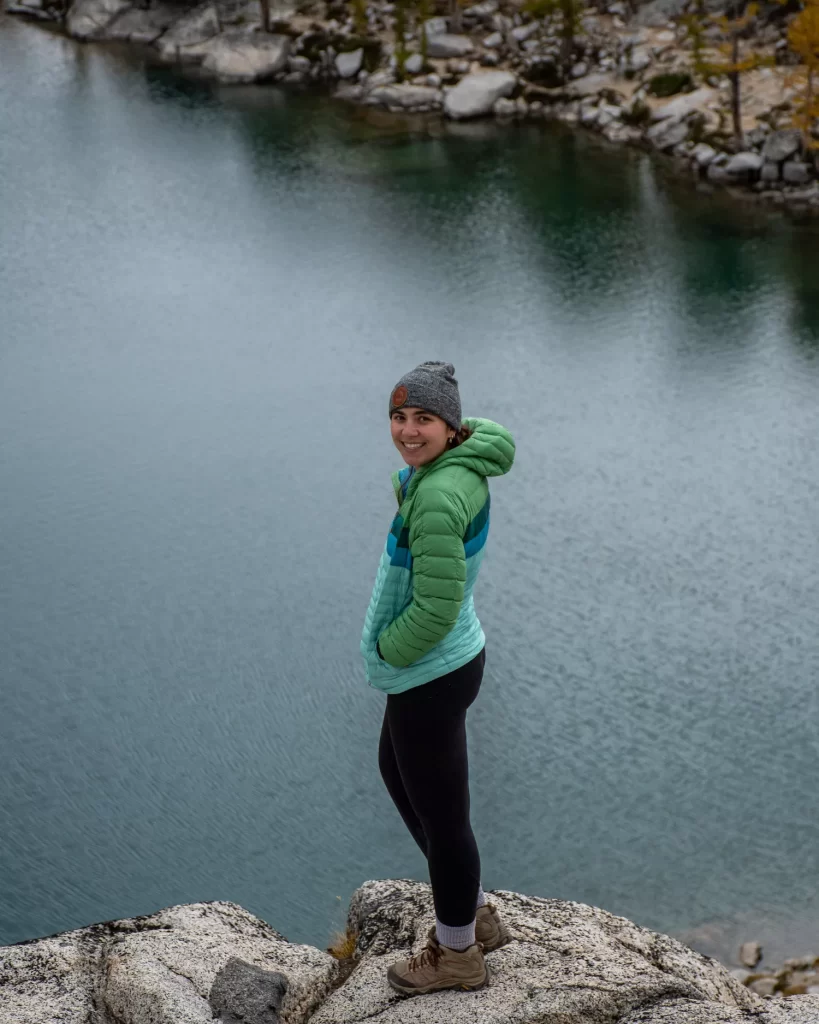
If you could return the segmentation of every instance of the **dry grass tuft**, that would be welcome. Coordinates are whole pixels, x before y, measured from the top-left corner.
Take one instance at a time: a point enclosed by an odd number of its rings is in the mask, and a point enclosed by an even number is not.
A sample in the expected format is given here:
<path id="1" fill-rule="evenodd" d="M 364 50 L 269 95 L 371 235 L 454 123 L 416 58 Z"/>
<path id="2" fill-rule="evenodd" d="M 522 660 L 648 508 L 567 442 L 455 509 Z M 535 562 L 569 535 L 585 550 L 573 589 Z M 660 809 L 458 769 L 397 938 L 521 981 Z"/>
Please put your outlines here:
<path id="1" fill-rule="evenodd" d="M 348 930 L 344 933 L 337 933 L 334 940 L 327 950 L 332 956 L 339 960 L 347 960 L 354 957 L 357 940 L 357 933 Z"/>

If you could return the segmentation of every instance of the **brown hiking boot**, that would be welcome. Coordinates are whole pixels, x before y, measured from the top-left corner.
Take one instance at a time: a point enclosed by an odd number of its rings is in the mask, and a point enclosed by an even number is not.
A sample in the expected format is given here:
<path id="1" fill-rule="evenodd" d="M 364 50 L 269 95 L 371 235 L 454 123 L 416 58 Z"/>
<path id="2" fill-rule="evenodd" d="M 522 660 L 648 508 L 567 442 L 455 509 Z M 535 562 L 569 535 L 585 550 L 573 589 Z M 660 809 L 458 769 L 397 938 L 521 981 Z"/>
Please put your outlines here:
<path id="1" fill-rule="evenodd" d="M 388 968 L 387 979 L 391 987 L 397 991 L 409 995 L 422 994 L 445 989 L 473 990 L 483 987 L 489 979 L 481 947 L 477 943 L 460 952 L 441 945 L 430 935 L 425 949 L 409 959 L 399 961 Z"/>
<path id="2" fill-rule="evenodd" d="M 511 936 L 506 925 L 501 919 L 494 904 L 488 903 L 477 909 L 475 932 L 476 942 L 482 946 L 484 953 L 490 953 L 511 942 Z M 429 937 L 437 940 L 436 929 L 434 925 L 428 932 Z"/>
<path id="3" fill-rule="evenodd" d="M 487 903 L 476 911 L 476 941 L 481 944 L 485 952 L 492 952 L 511 942 L 511 936 L 507 927 L 500 917 L 495 904 Z"/>

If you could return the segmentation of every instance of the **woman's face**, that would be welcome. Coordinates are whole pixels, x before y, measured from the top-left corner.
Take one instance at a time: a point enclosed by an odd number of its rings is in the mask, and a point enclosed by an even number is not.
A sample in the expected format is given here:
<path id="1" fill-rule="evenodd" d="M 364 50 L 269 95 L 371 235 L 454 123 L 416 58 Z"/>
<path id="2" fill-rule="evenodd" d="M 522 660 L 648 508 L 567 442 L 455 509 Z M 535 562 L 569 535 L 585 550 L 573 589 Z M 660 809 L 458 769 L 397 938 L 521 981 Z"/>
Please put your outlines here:
<path id="1" fill-rule="evenodd" d="M 434 460 L 448 448 L 448 439 L 454 436 L 454 431 L 441 417 L 422 409 L 411 407 L 402 407 L 391 414 L 391 433 L 394 444 L 408 465 L 419 467 Z"/>

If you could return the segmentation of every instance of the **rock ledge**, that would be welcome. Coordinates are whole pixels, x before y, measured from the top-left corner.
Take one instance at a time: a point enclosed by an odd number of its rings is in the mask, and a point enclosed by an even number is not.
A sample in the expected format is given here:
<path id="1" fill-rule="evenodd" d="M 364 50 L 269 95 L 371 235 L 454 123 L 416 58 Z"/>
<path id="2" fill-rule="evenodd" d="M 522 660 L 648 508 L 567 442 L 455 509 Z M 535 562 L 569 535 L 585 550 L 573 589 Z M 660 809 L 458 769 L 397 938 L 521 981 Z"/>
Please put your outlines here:
<path id="1" fill-rule="evenodd" d="M 429 886 L 414 881 L 390 880 L 366 882 L 352 897 L 347 927 L 358 937 L 353 964 L 343 965 L 318 948 L 290 943 L 274 929 L 235 904 L 218 902 L 172 907 L 146 917 L 108 922 L 0 949 L 0 1024 L 210 1024 L 216 1014 L 221 1022 L 241 1020 L 248 1024 L 356 1024 L 374 1020 L 381 1024 L 513 1024 L 818 1024 L 819 997 L 810 994 L 763 999 L 716 962 L 669 938 L 600 909 L 576 903 L 497 891 L 491 897 L 509 924 L 514 941 L 487 957 L 491 983 L 480 992 L 445 992 L 412 998 L 397 995 L 386 983 L 386 968 L 393 960 L 421 947 L 434 917 Z"/>

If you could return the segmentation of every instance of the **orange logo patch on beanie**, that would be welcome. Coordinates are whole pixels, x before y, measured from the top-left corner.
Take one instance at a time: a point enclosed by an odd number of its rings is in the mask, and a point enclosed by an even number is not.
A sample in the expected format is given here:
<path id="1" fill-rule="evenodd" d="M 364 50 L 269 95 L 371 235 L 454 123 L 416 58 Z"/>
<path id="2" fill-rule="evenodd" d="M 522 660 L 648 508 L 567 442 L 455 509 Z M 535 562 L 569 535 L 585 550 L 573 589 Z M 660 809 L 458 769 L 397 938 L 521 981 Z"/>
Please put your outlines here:
<path id="1" fill-rule="evenodd" d="M 405 385 L 400 385 L 394 389 L 391 399 L 391 403 L 394 408 L 398 408 L 405 404 L 408 398 L 408 391 Z"/>

